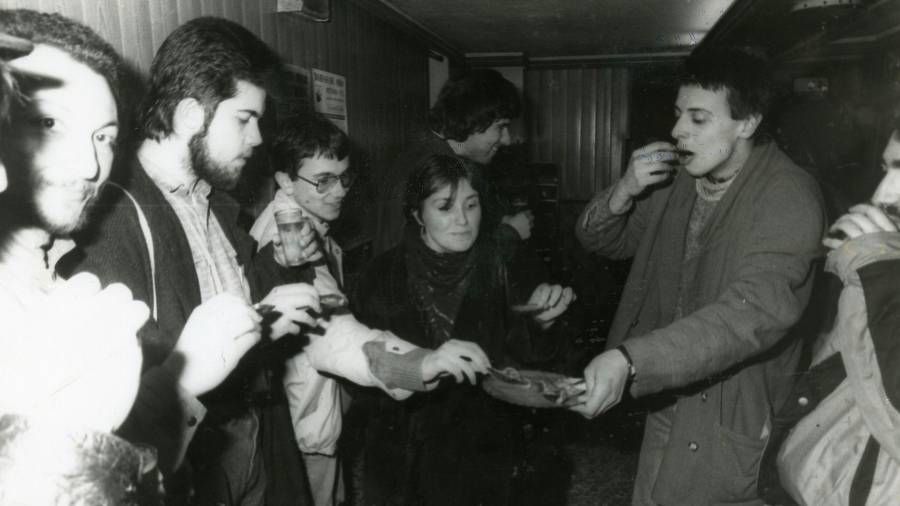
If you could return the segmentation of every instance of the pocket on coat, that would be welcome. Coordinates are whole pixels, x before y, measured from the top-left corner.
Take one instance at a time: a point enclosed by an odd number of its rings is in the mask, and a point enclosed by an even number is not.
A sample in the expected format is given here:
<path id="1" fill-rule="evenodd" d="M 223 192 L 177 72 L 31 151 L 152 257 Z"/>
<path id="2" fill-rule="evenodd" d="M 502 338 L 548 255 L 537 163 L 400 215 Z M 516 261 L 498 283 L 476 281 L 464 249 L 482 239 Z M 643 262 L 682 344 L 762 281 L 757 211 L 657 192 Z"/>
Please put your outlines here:
<path id="1" fill-rule="evenodd" d="M 757 499 L 757 485 L 760 463 L 767 439 L 754 438 L 731 430 L 719 424 L 715 424 L 715 440 L 719 446 L 712 454 L 711 471 L 721 486 L 713 488 L 714 491 L 710 498 L 711 503 L 740 503 Z"/>

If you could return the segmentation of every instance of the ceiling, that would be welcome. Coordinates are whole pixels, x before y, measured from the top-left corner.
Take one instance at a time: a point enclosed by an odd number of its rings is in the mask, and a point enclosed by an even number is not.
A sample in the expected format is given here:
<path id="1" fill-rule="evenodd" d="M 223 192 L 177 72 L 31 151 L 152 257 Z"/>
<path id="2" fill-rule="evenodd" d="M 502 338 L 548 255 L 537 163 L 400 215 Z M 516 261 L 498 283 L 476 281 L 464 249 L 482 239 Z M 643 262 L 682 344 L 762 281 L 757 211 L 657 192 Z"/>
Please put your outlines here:
<path id="1" fill-rule="evenodd" d="M 852 55 L 863 55 L 869 51 L 896 48 L 900 39 L 900 0 L 853 0 L 853 6 L 848 6 L 851 2 L 796 0 L 792 2 L 781 0 L 736 0 L 734 6 L 708 35 L 700 46 L 712 46 L 722 44 L 755 45 L 765 47 L 771 56 L 787 61 L 795 59 L 832 59 Z M 806 3 L 829 4 L 821 8 L 797 9 L 796 5 Z"/>
<path id="2" fill-rule="evenodd" d="M 695 46 L 736 0 L 380 0 L 401 12 L 463 54 L 484 53 L 523 53 L 527 58 L 621 55 L 640 53 L 673 53 L 683 55 Z"/>
<path id="3" fill-rule="evenodd" d="M 521 58 L 529 61 L 579 59 L 661 59 L 682 57 L 695 49 L 723 44 L 755 45 L 763 47 L 772 57 L 784 59 L 831 58 L 849 54 L 865 54 L 867 50 L 900 47 L 900 0 L 378 0 L 383 4 L 402 14 L 457 53 L 472 58 Z M 800 5 L 816 7 L 804 9 Z"/>

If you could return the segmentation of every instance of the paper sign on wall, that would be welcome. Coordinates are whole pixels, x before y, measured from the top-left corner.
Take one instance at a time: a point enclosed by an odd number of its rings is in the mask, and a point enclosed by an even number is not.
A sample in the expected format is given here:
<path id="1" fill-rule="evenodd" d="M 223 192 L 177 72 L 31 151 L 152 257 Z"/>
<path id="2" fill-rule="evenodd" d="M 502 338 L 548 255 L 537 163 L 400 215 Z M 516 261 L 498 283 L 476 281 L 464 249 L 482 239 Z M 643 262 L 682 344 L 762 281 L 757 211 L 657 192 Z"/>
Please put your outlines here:
<path id="1" fill-rule="evenodd" d="M 276 111 L 279 116 L 289 117 L 298 116 L 309 111 L 312 107 L 311 102 L 312 98 L 311 87 L 311 77 L 309 69 L 290 64 L 284 64 L 284 92 L 275 97 L 278 105 Z"/>
<path id="2" fill-rule="evenodd" d="M 313 85 L 313 101 L 315 110 L 329 119 L 343 131 L 348 134 L 348 118 L 346 94 L 346 81 L 343 76 L 317 69 L 312 69 Z"/>

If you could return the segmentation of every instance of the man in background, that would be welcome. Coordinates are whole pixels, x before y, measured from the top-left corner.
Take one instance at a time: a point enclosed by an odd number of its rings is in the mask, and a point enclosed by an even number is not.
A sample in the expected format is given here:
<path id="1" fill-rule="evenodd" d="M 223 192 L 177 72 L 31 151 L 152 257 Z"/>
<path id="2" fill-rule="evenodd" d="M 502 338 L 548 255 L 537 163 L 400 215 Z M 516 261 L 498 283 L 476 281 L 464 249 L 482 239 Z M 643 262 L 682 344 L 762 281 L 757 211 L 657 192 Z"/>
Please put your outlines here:
<path id="1" fill-rule="evenodd" d="M 475 162 L 480 169 L 486 168 L 496 156 L 500 149 L 511 144 L 509 128 L 511 121 L 521 113 L 521 101 L 514 85 L 494 69 L 476 69 L 457 76 L 445 83 L 428 115 L 429 131 L 421 134 L 395 160 L 385 178 L 385 184 L 376 207 L 376 225 L 373 248 L 375 254 L 388 250 L 400 242 L 403 236 L 406 219 L 402 211 L 403 191 L 407 177 L 422 160 L 433 154 L 456 155 Z M 519 242 L 530 238 L 533 225 L 533 213 L 528 210 L 518 210 L 507 214 L 497 189 L 492 184 L 481 198 L 484 211 L 483 233 L 492 235 L 504 246 L 503 250 L 511 260 L 517 252 Z"/>

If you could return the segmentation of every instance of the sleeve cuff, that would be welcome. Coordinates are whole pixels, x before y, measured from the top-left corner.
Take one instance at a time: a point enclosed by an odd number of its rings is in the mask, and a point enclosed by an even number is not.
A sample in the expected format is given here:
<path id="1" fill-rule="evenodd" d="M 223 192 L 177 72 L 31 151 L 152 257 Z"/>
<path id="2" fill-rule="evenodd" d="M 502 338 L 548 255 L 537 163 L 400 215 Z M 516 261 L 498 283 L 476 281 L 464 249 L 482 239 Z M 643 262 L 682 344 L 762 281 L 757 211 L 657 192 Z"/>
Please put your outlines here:
<path id="1" fill-rule="evenodd" d="M 874 262 L 900 258 L 900 234 L 893 232 L 879 232 L 864 235 L 846 241 L 838 248 L 828 253 L 826 263 L 826 270 L 838 275 L 844 284 L 859 285 L 859 279 L 856 271 Z"/>
<path id="2" fill-rule="evenodd" d="M 578 221 L 578 231 L 588 233 L 598 227 L 602 226 L 627 214 L 634 207 L 634 201 L 632 200 L 626 210 L 619 214 L 615 214 L 610 210 L 609 203 L 615 188 L 615 184 L 598 193 L 587 205 Z"/>
<path id="3" fill-rule="evenodd" d="M 421 368 L 423 360 L 432 350 L 421 348 L 417 348 L 402 354 L 388 351 L 384 341 L 371 341 L 363 344 L 363 351 L 369 363 L 370 369 L 375 377 L 391 389 L 400 389 L 416 391 L 425 391 L 426 387 L 422 379 Z"/>
<path id="4" fill-rule="evenodd" d="M 181 466 L 188 445 L 193 435 L 206 413 L 206 408 L 195 398 L 180 388 L 175 380 L 167 371 L 160 367 L 149 369 L 142 377 L 139 393 L 128 419 L 120 429 L 120 435 L 131 441 L 150 444 L 157 448 L 160 468 L 165 475 Z"/>
<path id="5" fill-rule="evenodd" d="M 658 360 L 657 353 L 652 344 L 647 341 L 645 337 L 636 337 L 628 340 L 621 345 L 620 351 L 624 350 L 630 360 L 630 368 L 634 370 L 634 375 L 628 387 L 630 394 L 635 398 L 659 392 L 662 388 L 657 381 L 661 369 Z"/>

